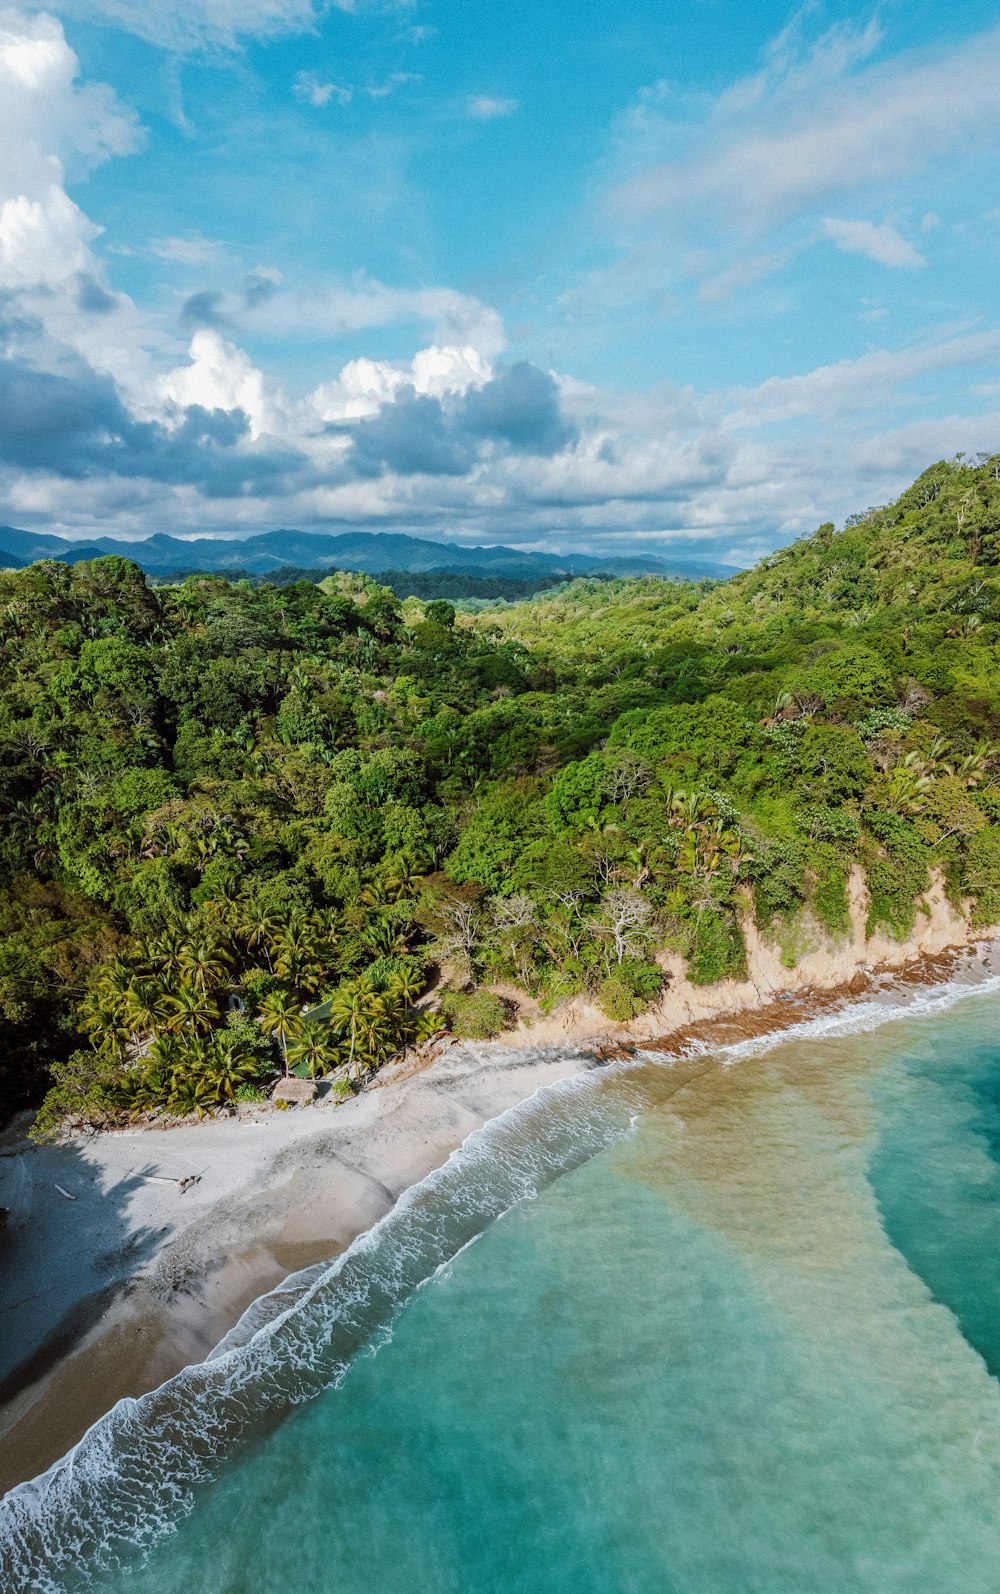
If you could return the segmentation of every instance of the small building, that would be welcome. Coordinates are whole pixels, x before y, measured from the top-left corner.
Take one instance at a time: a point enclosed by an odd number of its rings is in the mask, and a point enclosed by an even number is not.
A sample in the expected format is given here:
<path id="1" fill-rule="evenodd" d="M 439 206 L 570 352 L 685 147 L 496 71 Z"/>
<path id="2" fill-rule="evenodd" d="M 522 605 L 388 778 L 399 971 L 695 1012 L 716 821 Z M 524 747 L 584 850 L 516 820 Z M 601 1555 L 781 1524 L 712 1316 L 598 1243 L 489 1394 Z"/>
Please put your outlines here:
<path id="1" fill-rule="evenodd" d="M 312 1103 L 317 1097 L 317 1086 L 314 1080 L 291 1076 L 282 1079 L 276 1084 L 271 1093 L 271 1101 L 286 1101 L 294 1105 L 303 1105 Z"/>

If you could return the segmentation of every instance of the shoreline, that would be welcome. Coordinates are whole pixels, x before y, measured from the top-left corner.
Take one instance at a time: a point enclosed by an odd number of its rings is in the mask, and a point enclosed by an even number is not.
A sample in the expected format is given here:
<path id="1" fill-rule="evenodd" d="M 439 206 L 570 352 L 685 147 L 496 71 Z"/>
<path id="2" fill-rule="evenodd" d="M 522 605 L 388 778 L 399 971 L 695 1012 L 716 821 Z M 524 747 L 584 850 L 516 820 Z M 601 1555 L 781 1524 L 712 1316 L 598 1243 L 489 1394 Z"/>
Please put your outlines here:
<path id="1" fill-rule="evenodd" d="M 729 997 L 729 1005 L 701 1013 L 675 985 L 644 1020 L 583 1030 L 579 1010 L 574 1034 L 562 1014 L 557 1036 L 549 1019 L 493 1042 L 456 1044 L 426 1062 L 392 1065 L 348 1103 L 255 1114 L 167 1128 L 139 1128 L 75 1137 L 65 1145 L 26 1149 L 9 1133 L 0 1139 L 0 1203 L 10 1207 L 0 1312 L 0 1493 L 48 1468 L 118 1399 L 151 1390 L 189 1363 L 203 1360 L 252 1303 L 290 1273 L 336 1256 L 394 1205 L 403 1191 L 441 1165 L 470 1133 L 546 1085 L 627 1055 L 639 1047 L 674 1057 L 758 1040 L 874 998 L 896 1010 L 907 995 L 954 980 L 972 989 L 1000 969 L 1000 945 L 993 930 L 974 936 L 964 924 L 961 940 L 939 948 L 892 944 L 895 961 L 856 968 L 847 980 L 824 986 L 802 980 L 800 969 L 780 969 L 785 987 L 748 981 L 739 995 L 710 988 L 698 997 Z M 179 1180 L 200 1174 L 198 1182 L 182 1190 Z"/>

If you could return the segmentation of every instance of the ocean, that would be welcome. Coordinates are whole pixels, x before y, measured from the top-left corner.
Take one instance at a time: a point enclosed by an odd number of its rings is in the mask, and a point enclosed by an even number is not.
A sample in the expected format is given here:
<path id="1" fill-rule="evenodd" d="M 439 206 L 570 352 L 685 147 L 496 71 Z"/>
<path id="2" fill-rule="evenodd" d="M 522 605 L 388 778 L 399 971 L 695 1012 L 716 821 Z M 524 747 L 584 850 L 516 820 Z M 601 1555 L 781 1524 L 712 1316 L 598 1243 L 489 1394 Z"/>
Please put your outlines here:
<path id="1" fill-rule="evenodd" d="M 875 1001 L 764 1040 L 671 1062 L 650 1052 L 549 1088 L 486 1128 L 330 1267 L 311 1270 L 256 1306 L 209 1362 L 109 1414 L 65 1462 L 0 1505 L 0 1581 L 6 1590 L 97 1590 L 107 1594 L 674 1594 L 995 1594 L 1000 1582 L 1000 996 L 996 980 L 970 993 L 948 986 L 916 995 L 904 1013 Z"/>

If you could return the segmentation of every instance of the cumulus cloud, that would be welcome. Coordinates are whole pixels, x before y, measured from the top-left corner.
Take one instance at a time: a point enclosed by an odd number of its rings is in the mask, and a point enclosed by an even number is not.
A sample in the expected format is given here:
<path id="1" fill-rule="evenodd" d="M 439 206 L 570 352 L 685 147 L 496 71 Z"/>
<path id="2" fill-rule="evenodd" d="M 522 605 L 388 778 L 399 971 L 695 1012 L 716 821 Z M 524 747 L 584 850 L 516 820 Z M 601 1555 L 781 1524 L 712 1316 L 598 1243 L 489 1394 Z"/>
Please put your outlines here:
<path id="1" fill-rule="evenodd" d="M 265 393 L 264 377 L 245 353 L 213 331 L 201 330 L 193 336 L 189 349 L 189 364 L 171 370 L 162 381 L 161 390 L 166 399 L 183 409 L 195 406 L 207 410 L 238 411 L 247 418 L 252 435 L 257 436 L 268 428 L 271 408 Z"/>
<path id="2" fill-rule="evenodd" d="M 67 163 L 78 173 L 138 148 L 143 138 L 136 118 L 105 85 L 78 84 L 79 60 L 66 41 L 60 23 L 46 14 L 31 16 L 9 9 L 0 11 L 0 287 L 21 289 L 62 283 L 84 270 L 98 275 L 89 249 L 101 230 L 78 208 L 65 189 Z"/>
<path id="3" fill-rule="evenodd" d="M 347 363 L 334 381 L 322 385 L 309 396 L 308 404 L 320 420 L 327 423 L 361 418 L 377 414 L 382 404 L 390 402 L 406 387 L 416 394 L 437 398 L 464 392 L 489 381 L 493 374 L 492 366 L 473 346 L 431 346 L 418 351 L 410 361 L 381 361 L 363 357 Z"/>
<path id="4" fill-rule="evenodd" d="M 822 224 L 822 231 L 842 252 L 859 254 L 890 268 L 917 268 L 926 266 L 926 260 L 915 247 L 888 223 L 880 225 L 864 220 L 851 221 L 825 217 Z"/>
<path id="5" fill-rule="evenodd" d="M 138 420 L 128 411 L 111 379 L 93 371 L 81 361 L 67 363 L 60 372 L 41 371 L 18 359 L 0 359 L 0 465 L 28 472 L 45 472 L 67 483 L 81 479 L 138 478 L 167 487 L 195 488 L 210 498 L 271 495 L 288 488 L 292 473 L 305 463 L 294 450 L 274 445 L 258 448 L 241 446 L 248 433 L 248 420 L 241 410 L 210 409 L 193 403 L 177 414 L 173 427 Z"/>
<path id="6" fill-rule="evenodd" d="M 526 361 L 500 368 L 490 379 L 449 400 L 418 393 L 408 384 L 380 405 L 376 415 L 362 420 L 354 428 L 351 460 L 363 474 L 391 471 L 403 475 L 460 475 L 468 472 L 485 444 L 529 455 L 549 457 L 573 442 L 577 431 L 561 414 L 558 391 L 552 376 Z"/>

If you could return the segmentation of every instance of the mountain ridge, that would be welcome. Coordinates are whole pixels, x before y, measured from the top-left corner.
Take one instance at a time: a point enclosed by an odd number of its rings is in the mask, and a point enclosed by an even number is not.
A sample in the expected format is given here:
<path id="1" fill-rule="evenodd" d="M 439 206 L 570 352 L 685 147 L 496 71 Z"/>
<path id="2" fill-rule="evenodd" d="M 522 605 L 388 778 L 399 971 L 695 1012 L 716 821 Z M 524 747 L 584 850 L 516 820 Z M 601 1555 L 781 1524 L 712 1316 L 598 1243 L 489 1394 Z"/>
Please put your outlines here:
<path id="1" fill-rule="evenodd" d="M 289 566 L 326 571 L 330 566 L 376 575 L 387 570 L 415 573 L 435 571 L 527 578 L 548 574 L 557 577 L 601 574 L 620 575 L 648 574 L 693 580 L 730 578 L 739 568 L 714 561 L 646 555 L 561 555 L 516 549 L 503 544 L 462 547 L 399 533 L 375 532 L 303 532 L 287 527 L 244 538 L 199 538 L 188 541 L 160 532 L 135 542 L 101 536 L 82 544 L 48 533 L 33 533 L 9 526 L 0 526 L 0 559 L 13 569 L 43 558 L 72 563 L 112 554 L 130 559 L 148 574 L 159 576 L 196 572 L 225 574 L 229 569 L 260 576 Z"/>

